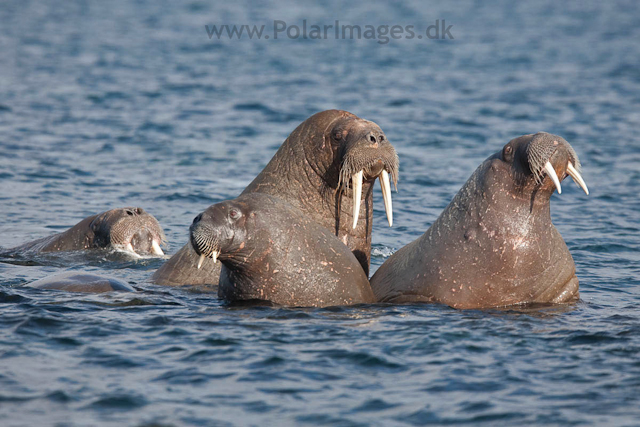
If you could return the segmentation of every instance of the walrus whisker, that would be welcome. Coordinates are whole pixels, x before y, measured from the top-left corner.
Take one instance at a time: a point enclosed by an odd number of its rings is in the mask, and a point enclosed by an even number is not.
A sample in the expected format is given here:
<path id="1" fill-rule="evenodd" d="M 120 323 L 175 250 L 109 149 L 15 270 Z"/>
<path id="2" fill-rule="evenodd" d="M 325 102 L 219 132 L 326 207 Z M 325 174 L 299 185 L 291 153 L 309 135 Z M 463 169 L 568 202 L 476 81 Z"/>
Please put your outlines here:
<path id="1" fill-rule="evenodd" d="M 571 162 L 568 162 L 567 168 L 567 172 L 573 179 L 584 191 L 587 195 L 589 195 L 589 191 L 586 184 L 581 175 Z"/>
<path id="2" fill-rule="evenodd" d="M 558 194 L 561 194 L 562 190 L 560 182 L 558 177 L 552 165 L 549 161 L 547 161 L 544 167 L 544 169 L 552 180 L 553 181 L 558 192 Z"/>

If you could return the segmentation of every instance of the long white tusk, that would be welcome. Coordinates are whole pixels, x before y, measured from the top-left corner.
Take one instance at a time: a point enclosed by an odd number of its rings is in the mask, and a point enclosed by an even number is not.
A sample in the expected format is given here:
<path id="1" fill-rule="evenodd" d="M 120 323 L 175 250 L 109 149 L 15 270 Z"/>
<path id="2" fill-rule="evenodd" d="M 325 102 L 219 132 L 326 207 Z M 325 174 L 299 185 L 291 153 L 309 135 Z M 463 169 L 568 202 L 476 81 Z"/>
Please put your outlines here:
<path id="1" fill-rule="evenodd" d="M 197 265 L 197 268 L 200 269 L 203 263 L 203 262 L 205 259 L 206 258 L 204 254 L 201 254 Z"/>
<path id="2" fill-rule="evenodd" d="M 154 240 L 152 242 L 152 253 L 155 255 L 159 256 L 163 256 L 164 254 L 164 253 L 158 243 Z"/>
<path id="3" fill-rule="evenodd" d="M 393 222 L 392 202 L 389 175 L 387 171 L 383 170 L 379 179 L 381 186 L 386 213 L 388 221 L 390 227 L 392 226 Z"/>
<path id="4" fill-rule="evenodd" d="M 568 173 L 573 179 L 584 191 L 587 195 L 589 195 L 589 191 L 586 184 L 583 179 L 579 172 L 575 169 L 571 162 L 568 162 L 567 171 Z"/>
<path id="5" fill-rule="evenodd" d="M 363 176 L 363 169 L 352 176 L 353 205 L 353 229 L 355 229 L 358 221 L 359 215 L 362 192 Z"/>
<path id="6" fill-rule="evenodd" d="M 561 185 L 557 175 L 553 167 L 550 162 L 547 162 L 544 167 L 544 169 L 552 180 L 553 181 L 558 192 L 558 194 L 561 194 L 562 188 L 561 190 Z"/>
<path id="7" fill-rule="evenodd" d="M 136 253 L 131 243 L 129 242 L 126 247 L 127 250 L 135 254 Z"/>
<path id="8" fill-rule="evenodd" d="M 219 254 L 219 251 L 213 251 L 211 255 L 212 258 L 214 263 L 218 262 L 217 261 L 217 258 Z"/>

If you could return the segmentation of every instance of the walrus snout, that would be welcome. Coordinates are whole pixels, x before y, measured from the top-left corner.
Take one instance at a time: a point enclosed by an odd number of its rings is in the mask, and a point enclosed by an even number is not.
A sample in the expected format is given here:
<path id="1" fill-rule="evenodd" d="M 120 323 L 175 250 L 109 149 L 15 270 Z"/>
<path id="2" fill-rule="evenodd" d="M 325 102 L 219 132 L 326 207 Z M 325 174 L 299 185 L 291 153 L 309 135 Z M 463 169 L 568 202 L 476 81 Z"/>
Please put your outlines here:
<path id="1" fill-rule="evenodd" d="M 353 209 L 353 228 L 356 229 L 362 197 L 362 185 L 364 180 L 370 181 L 379 177 L 389 226 L 393 224 L 391 189 L 390 183 L 392 179 L 397 191 L 399 160 L 394 147 L 389 143 L 382 130 L 374 123 L 366 121 L 365 128 L 353 134 L 346 145 L 340 172 L 340 182 L 345 188 L 350 180 L 354 198 Z"/>
<path id="2" fill-rule="evenodd" d="M 198 261 L 197 268 L 201 268 L 205 258 L 212 258 L 215 264 L 220 253 L 220 234 L 213 220 L 217 217 L 214 215 L 207 215 L 204 222 L 205 213 L 202 213 L 195 217 L 190 227 L 190 241 L 192 246 L 196 253 L 200 256 Z M 217 213 L 219 218 L 221 213 Z"/>
<path id="3" fill-rule="evenodd" d="M 111 247 L 123 248 L 134 254 L 150 254 L 160 256 L 165 255 L 160 246 L 165 242 L 164 233 L 157 219 L 139 207 L 127 207 L 108 211 L 100 215 L 92 222 L 91 227 L 95 234 L 95 244 L 99 247 Z"/>
<path id="4" fill-rule="evenodd" d="M 562 191 L 560 182 L 567 176 L 571 176 L 576 183 L 584 190 L 587 195 L 590 194 L 588 188 L 580 173 L 581 166 L 577 155 L 575 151 L 568 142 L 561 137 L 544 132 L 540 132 L 532 136 L 531 141 L 527 144 L 526 149 L 527 162 L 531 171 L 539 184 L 543 183 L 545 176 L 549 177 L 560 195 Z"/>

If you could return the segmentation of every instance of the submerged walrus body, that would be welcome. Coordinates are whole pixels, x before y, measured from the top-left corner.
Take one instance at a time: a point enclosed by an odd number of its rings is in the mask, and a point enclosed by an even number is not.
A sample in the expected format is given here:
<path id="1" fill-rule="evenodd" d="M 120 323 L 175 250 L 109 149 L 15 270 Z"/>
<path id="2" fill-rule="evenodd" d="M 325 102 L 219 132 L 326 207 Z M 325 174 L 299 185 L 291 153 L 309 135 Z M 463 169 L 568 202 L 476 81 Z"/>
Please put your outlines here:
<path id="1" fill-rule="evenodd" d="M 9 254 L 40 253 L 88 250 L 95 249 L 121 249 L 137 255 L 151 254 L 156 255 L 164 255 L 161 246 L 165 239 L 163 231 L 157 219 L 138 206 L 114 209 L 95 215 L 86 218 L 68 230 L 2 251 L 2 255 Z"/>
<path id="2" fill-rule="evenodd" d="M 363 271 L 368 277 L 371 249 L 371 236 L 373 212 L 372 193 L 374 181 L 380 179 L 389 224 L 392 225 L 391 182 L 397 183 L 398 169 L 398 158 L 395 150 L 377 124 L 360 118 L 346 111 L 328 110 L 311 116 L 296 128 L 285 141 L 266 167 L 244 191 L 242 195 L 257 193 L 271 195 L 298 209 L 311 221 L 330 230 L 342 242 L 348 246 L 360 263 Z M 152 280 L 160 285 L 217 285 L 220 272 L 219 264 L 206 262 L 197 270 L 198 256 L 188 243 L 181 249 L 154 274 Z"/>
<path id="3" fill-rule="evenodd" d="M 123 281 L 111 277 L 79 272 L 68 272 L 49 276 L 26 285 L 28 287 L 37 289 L 56 290 L 71 292 L 96 293 L 113 292 L 135 292 L 135 289 Z"/>
<path id="4" fill-rule="evenodd" d="M 215 204 L 196 217 L 191 227 L 190 239 L 196 253 L 212 264 L 219 260 L 222 264 L 218 294 L 221 299 L 231 302 L 244 301 L 266 301 L 285 306 L 310 306 L 319 307 L 374 302 L 375 298 L 363 269 L 349 248 L 337 239 L 331 231 L 309 219 L 299 210 L 272 196 L 255 193 L 241 196 L 233 200 Z"/>
<path id="5" fill-rule="evenodd" d="M 456 308 L 483 308 L 528 303 L 564 303 L 578 300 L 579 292 L 574 261 L 562 237 L 551 221 L 549 199 L 555 189 L 561 192 L 560 181 L 570 174 L 588 195 L 587 188 L 579 173 L 580 163 L 572 147 L 561 137 L 545 133 L 518 137 L 511 141 L 499 152 L 488 158 L 474 173 L 431 227 L 418 239 L 394 253 L 376 272 L 371 279 L 372 289 L 381 302 L 408 302 L 419 301 L 444 303 Z"/>

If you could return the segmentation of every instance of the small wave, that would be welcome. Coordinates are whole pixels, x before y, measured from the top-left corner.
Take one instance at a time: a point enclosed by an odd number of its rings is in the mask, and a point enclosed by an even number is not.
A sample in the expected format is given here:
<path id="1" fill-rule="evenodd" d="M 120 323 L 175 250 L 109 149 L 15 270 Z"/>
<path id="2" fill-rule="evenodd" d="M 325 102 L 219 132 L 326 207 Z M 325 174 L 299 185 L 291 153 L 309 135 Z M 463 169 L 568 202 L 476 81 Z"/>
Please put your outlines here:
<path id="1" fill-rule="evenodd" d="M 376 247 L 372 248 L 371 255 L 372 257 L 381 258 L 387 258 L 391 256 L 396 250 L 396 249 L 388 247 L 384 247 L 380 248 Z"/>

